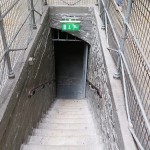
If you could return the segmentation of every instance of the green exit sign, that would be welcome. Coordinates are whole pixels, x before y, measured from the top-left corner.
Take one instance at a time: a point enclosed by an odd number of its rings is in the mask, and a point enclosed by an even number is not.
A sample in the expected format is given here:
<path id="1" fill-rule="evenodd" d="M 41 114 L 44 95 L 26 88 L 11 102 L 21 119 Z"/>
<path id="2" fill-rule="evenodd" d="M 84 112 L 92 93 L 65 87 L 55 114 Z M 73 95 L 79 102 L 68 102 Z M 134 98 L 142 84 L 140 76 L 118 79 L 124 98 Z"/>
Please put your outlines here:
<path id="1" fill-rule="evenodd" d="M 80 29 L 80 24 L 78 23 L 62 23 L 62 31 L 79 31 Z"/>
<path id="2" fill-rule="evenodd" d="M 78 18 L 75 17 L 71 18 L 73 17 L 68 18 L 70 17 L 66 17 L 65 20 L 60 21 L 61 25 L 62 32 L 63 31 L 79 31 L 80 29 L 80 22 L 82 21 L 76 20 Z"/>

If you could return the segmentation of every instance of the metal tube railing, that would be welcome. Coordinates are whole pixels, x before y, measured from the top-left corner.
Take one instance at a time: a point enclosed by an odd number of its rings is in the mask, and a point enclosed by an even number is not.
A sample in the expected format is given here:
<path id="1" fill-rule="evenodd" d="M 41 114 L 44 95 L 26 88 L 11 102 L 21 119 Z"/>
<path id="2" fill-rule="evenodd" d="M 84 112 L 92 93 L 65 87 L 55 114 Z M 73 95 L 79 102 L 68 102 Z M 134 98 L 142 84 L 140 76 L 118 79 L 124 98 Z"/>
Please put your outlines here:
<path id="1" fill-rule="evenodd" d="M 47 5 L 47 0 L 26 0 L 26 2 L 22 0 L 17 0 L 13 2 L 11 1 L 7 1 L 6 3 L 2 1 L 0 3 L 1 9 L 3 9 L 3 12 L 0 11 L 0 34 L 1 32 L 0 40 L 1 44 L 3 44 L 3 46 L 1 45 L 0 48 L 0 65 L 1 69 L 0 76 L 0 92 L 1 92 L 5 82 L 7 78 L 3 76 L 5 76 L 6 72 L 5 73 L 3 72 L 7 70 L 5 68 L 4 70 L 5 62 L 8 69 L 8 76 L 10 79 L 15 78 L 15 75 L 13 71 L 13 67 L 15 62 L 16 57 L 20 56 L 15 53 L 20 53 L 22 51 L 26 50 L 29 43 L 29 41 L 23 48 L 17 47 L 16 48 L 13 46 L 18 45 L 16 41 L 20 42 L 21 35 L 23 37 L 23 41 L 22 41 L 24 44 L 24 38 L 29 39 L 31 35 L 29 32 L 26 38 L 24 34 L 23 33 L 27 28 L 28 27 L 32 26 L 32 29 L 36 29 L 37 25 L 36 27 L 37 20 L 35 14 L 36 13 L 41 16 L 42 14 L 38 12 L 40 12 L 39 7 L 36 8 L 36 11 L 35 9 L 35 5 L 36 7 L 37 3 L 42 2 L 39 4 L 42 4 L 42 12 L 43 14 L 43 9 L 44 5 Z M 24 10 L 18 9 L 20 6 L 25 4 L 25 3 L 28 5 L 24 6 L 25 11 L 29 11 L 28 12 L 25 18 L 23 16 L 23 19 L 21 17 L 22 23 L 19 27 L 16 21 L 18 21 L 18 17 L 16 20 L 16 17 L 26 12 L 23 11 Z M 12 22 L 13 26 L 9 26 Z M 20 14 L 19 15 L 19 10 L 22 13 Z M 29 21 L 31 23 L 28 23 L 28 19 Z M 29 20 L 31 17 L 31 21 Z M 13 28 L 15 29 L 13 32 Z M 15 14 L 12 13 L 15 12 Z M 30 32 L 32 32 L 31 29 Z M 11 55 L 10 53 L 11 51 Z"/>
<path id="2" fill-rule="evenodd" d="M 6 60 L 8 69 L 8 77 L 11 78 L 15 78 L 15 76 L 12 70 L 12 67 L 9 54 L 8 49 L 9 51 L 7 42 L 4 29 L 3 18 L 1 14 L 1 10 L 0 12 L 0 18 L 2 18 L 0 21 L 0 29 L 2 40 L 5 53 L 4 52 Z"/>
<path id="3" fill-rule="evenodd" d="M 127 10 L 124 17 L 124 15 L 119 9 L 118 12 L 118 16 L 121 16 L 122 20 L 122 22 L 124 25 L 121 38 L 119 38 L 114 27 L 114 23 L 117 24 L 116 15 L 115 17 L 110 15 L 109 10 L 111 6 L 107 7 L 106 6 L 106 0 L 104 3 L 104 0 L 99 0 L 101 1 L 96 1 L 100 4 L 98 5 L 103 4 L 102 5 L 104 12 L 103 14 L 105 19 L 104 23 L 107 29 L 107 27 L 108 27 L 106 19 L 108 19 L 110 24 L 111 30 L 112 32 L 118 47 L 118 50 L 108 47 L 108 50 L 110 50 L 113 52 L 118 53 L 117 73 L 115 77 L 121 77 L 123 84 L 126 108 L 129 124 L 129 128 L 138 146 L 141 150 L 145 150 L 150 149 L 150 145 L 144 143 L 148 143 L 148 142 L 150 135 L 150 125 L 148 113 L 145 112 L 145 106 L 143 103 L 142 96 L 141 98 L 140 93 L 146 93 L 147 89 L 143 89 L 143 87 L 137 87 L 137 82 L 142 82 L 142 80 L 146 81 L 143 83 L 148 84 L 148 80 L 150 79 L 143 79 L 138 81 L 135 81 L 135 77 L 134 79 L 133 76 L 138 76 L 137 72 L 132 72 L 129 65 L 134 66 L 139 65 L 136 67 L 140 67 L 142 65 L 136 64 L 130 64 L 135 62 L 131 61 L 133 59 L 138 58 L 136 57 L 141 58 L 145 65 L 147 70 L 145 70 L 145 71 L 150 73 L 150 65 L 149 61 L 145 55 L 141 45 L 131 27 L 129 18 L 132 14 L 131 15 L 133 1 L 132 0 L 128 0 L 127 9 Z M 138 49 L 138 54 L 136 53 L 134 54 L 130 48 L 126 49 L 127 45 L 126 45 L 129 40 L 133 41 L 132 42 L 130 46 L 132 46 L 135 50 L 136 52 Z M 136 107 L 139 107 L 138 111 L 134 109 L 134 105 L 130 106 L 129 106 L 132 101 L 136 102 Z M 133 57 L 129 58 L 125 55 L 132 52 L 133 53 Z M 116 1 L 114 0 L 109 0 L 109 2 L 114 3 L 117 8 L 117 6 Z M 108 39 L 109 37 L 109 32 L 106 28 L 106 33 Z M 149 99 L 147 99 L 145 103 L 149 105 Z M 141 131 L 145 132 L 144 138 L 143 136 Z M 131 39 L 127 39 L 127 35 L 128 37 L 130 33 L 130 36 Z M 134 120 L 138 121 L 138 125 L 133 121 Z M 130 86 L 129 84 L 127 88 L 127 82 L 130 82 Z M 141 119 L 138 119 L 139 115 L 140 114 Z M 121 75 L 120 72 L 120 66 L 121 68 Z M 144 85 L 148 88 L 150 88 L 146 85 Z M 128 88 L 130 88 L 130 94 Z M 111 20 L 116 21 L 116 22 L 111 22 L 113 21 Z M 148 77 L 149 76 L 150 74 L 147 74 Z M 140 78 L 144 78 L 144 76 L 143 76 Z M 140 122 L 141 120 L 145 122 Z M 127 59 L 131 59 L 130 61 Z M 138 90 L 142 89 L 142 91 Z M 111 40 L 110 38 L 108 41 Z M 150 26 L 150 21 L 149 24 Z M 131 58 L 134 57 L 136 58 Z M 134 113 L 131 112 L 133 111 Z M 144 71 L 143 74 L 144 75 Z"/>

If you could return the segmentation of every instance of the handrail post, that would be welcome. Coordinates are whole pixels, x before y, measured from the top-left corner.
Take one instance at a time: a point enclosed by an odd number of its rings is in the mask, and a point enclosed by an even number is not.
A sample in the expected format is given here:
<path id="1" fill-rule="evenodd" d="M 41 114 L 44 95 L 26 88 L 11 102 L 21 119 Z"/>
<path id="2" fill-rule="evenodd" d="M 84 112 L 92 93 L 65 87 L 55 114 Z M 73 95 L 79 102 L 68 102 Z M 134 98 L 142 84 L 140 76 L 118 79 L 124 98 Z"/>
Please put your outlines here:
<path id="1" fill-rule="evenodd" d="M 47 0 L 42 0 L 44 5 L 47 5 L 47 3 L 48 5 Z"/>
<path id="2" fill-rule="evenodd" d="M 36 23 L 35 19 L 34 8 L 33 0 L 30 0 L 31 4 L 31 15 L 32 23 L 32 27 L 33 29 L 37 29 Z"/>
<path id="3" fill-rule="evenodd" d="M 132 4 L 132 0 L 128 0 L 127 10 L 125 16 L 124 28 L 122 34 L 121 38 L 120 43 L 119 51 L 123 51 L 124 43 L 126 39 L 126 35 L 128 30 L 127 26 L 125 22 L 129 22 L 130 13 L 131 13 Z M 114 74 L 114 78 L 118 78 L 116 79 L 120 78 L 120 72 L 121 62 L 121 58 L 120 54 L 118 54 L 117 69 L 116 73 Z"/>
<path id="4" fill-rule="evenodd" d="M 3 18 L 1 13 L 1 9 L 0 11 L 0 31 L 2 39 L 2 43 L 3 43 L 4 50 L 6 53 L 4 57 L 5 57 L 8 69 L 8 78 L 12 79 L 15 78 L 15 74 L 13 72 L 10 58 L 9 54 L 9 50 L 6 38 L 5 30 L 4 29 Z"/>

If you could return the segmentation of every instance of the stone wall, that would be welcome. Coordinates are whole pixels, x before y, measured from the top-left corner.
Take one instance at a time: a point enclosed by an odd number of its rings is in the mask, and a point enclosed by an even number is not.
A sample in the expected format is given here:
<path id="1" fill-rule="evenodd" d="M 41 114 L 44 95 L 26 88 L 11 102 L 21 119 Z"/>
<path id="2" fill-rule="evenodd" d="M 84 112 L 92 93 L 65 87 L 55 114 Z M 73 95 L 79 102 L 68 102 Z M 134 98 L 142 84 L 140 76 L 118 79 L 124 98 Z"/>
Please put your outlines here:
<path id="1" fill-rule="evenodd" d="M 47 110 L 51 104 L 54 100 L 55 96 L 55 90 L 54 57 L 54 53 L 52 45 L 52 41 L 50 32 L 51 32 L 49 27 L 48 8 L 41 24 L 35 32 L 34 37 L 29 47 L 16 66 L 14 70 L 16 74 L 16 78 L 13 80 L 8 82 L 1 96 L 0 103 L 1 120 L 0 121 L 0 150 L 19 150 L 21 145 L 27 138 L 29 134 L 31 134 L 32 129 L 35 127 L 42 116 Z M 33 64 L 28 62 L 30 56 L 34 59 Z"/>

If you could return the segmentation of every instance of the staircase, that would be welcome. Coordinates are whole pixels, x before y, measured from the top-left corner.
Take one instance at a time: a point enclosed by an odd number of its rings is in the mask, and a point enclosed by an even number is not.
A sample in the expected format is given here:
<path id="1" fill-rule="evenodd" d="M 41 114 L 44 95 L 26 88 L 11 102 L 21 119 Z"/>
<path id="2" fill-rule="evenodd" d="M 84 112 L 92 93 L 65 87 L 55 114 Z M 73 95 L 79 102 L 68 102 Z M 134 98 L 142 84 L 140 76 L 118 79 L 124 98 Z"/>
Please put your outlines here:
<path id="1" fill-rule="evenodd" d="M 87 101 L 85 100 L 56 100 L 55 104 L 53 106 L 47 113 L 43 119 L 42 117 L 41 123 L 40 121 L 38 128 L 33 131 L 33 135 L 29 137 L 28 143 L 23 145 L 22 144 L 21 150 L 102 150 L 103 148 L 101 139 L 98 136 L 95 129 L 90 111 L 89 112 Z"/>

